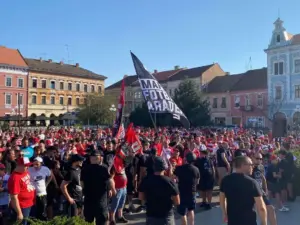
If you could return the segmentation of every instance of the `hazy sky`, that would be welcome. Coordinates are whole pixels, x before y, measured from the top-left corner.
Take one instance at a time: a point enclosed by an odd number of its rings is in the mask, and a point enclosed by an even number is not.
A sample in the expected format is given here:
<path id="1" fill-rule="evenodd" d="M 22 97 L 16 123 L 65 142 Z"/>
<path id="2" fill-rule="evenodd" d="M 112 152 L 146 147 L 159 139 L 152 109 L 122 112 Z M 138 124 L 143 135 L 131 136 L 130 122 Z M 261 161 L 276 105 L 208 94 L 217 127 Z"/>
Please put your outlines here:
<path id="1" fill-rule="evenodd" d="M 195 67 L 218 62 L 224 70 L 233 73 L 244 72 L 249 66 L 249 58 L 252 57 L 252 68 L 260 68 L 266 66 L 266 56 L 263 50 L 267 47 L 271 37 L 274 22 L 279 14 L 288 32 L 293 33 L 300 33 L 299 16 L 300 1 L 290 0 L 285 4 L 278 0 L 184 0 L 49 0 L 2 0 L 0 7 L 0 45 L 19 49 L 24 57 L 52 59 L 56 61 L 63 61 L 73 63 L 79 62 L 81 66 L 108 77 L 106 81 L 106 86 L 120 79 L 126 74 L 134 74 L 134 68 L 130 56 L 130 50 L 136 54 L 150 71 L 172 69 L 176 64 L 185 67 Z"/>

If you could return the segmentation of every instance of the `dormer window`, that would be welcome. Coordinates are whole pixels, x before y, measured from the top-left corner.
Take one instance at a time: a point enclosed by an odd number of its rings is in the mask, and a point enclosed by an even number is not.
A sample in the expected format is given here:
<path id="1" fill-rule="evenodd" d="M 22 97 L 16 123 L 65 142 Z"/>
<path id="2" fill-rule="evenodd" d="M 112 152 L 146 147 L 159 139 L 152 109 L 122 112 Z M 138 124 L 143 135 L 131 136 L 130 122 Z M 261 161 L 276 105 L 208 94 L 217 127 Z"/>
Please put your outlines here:
<path id="1" fill-rule="evenodd" d="M 278 34 L 276 38 L 277 43 L 280 43 L 281 41 L 281 36 Z"/>

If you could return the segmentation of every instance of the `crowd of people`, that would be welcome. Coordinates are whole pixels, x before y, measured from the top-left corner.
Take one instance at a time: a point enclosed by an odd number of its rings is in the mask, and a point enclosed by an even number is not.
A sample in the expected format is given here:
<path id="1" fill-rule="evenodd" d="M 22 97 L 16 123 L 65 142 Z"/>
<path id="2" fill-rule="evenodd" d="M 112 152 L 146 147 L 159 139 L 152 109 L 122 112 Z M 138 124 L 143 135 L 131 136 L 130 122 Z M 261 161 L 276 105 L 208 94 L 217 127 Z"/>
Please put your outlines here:
<path id="1" fill-rule="evenodd" d="M 276 225 L 276 208 L 280 212 L 290 211 L 286 203 L 294 200 L 293 181 L 295 170 L 294 157 L 291 150 L 298 144 L 295 137 L 290 136 L 282 140 L 273 139 L 271 135 L 249 130 L 236 129 L 228 130 L 193 129 L 161 128 L 157 129 L 134 127 L 134 134 L 142 148 L 135 152 L 135 146 L 130 145 L 125 137 L 113 138 L 111 129 L 78 129 L 71 127 L 27 130 L 17 133 L 12 130 L 0 132 L 0 224 L 8 224 L 12 221 L 22 221 L 25 225 L 29 217 L 50 221 L 55 215 L 81 216 L 88 222 L 94 222 L 98 225 L 122 223 L 129 223 L 126 214 L 146 211 L 146 225 L 174 225 L 174 206 L 181 217 L 182 225 L 193 225 L 197 196 L 202 200 L 199 206 L 205 210 L 211 210 L 214 186 L 220 186 L 220 203 L 225 221 L 229 225 L 256 225 L 256 214 L 258 214 L 263 225 L 267 225 L 267 216 L 271 225 Z M 270 204 L 274 197 L 275 207 Z M 134 204 L 135 197 L 141 201 Z M 258 209 L 253 210 L 254 203 Z"/>

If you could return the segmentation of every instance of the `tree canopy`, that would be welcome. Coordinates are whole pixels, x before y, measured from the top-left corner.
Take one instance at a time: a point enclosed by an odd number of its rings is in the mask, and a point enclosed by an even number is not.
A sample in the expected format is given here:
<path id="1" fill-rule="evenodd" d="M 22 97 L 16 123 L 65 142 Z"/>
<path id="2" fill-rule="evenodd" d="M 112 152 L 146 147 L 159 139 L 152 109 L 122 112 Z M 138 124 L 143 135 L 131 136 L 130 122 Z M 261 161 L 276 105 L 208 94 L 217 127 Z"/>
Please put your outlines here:
<path id="1" fill-rule="evenodd" d="M 86 100 L 83 104 L 79 106 L 77 116 L 79 121 L 84 124 L 97 125 L 112 125 L 113 121 L 115 118 L 115 111 L 111 111 L 110 109 L 114 101 L 110 98 L 109 97 L 95 94 L 91 94 L 86 96 Z"/>
<path id="2" fill-rule="evenodd" d="M 211 124 L 210 114 L 209 103 L 197 88 L 196 84 L 192 80 L 186 79 L 179 84 L 178 88 L 176 88 L 173 96 L 171 96 L 176 104 L 182 110 L 189 120 L 192 126 L 203 126 Z M 130 115 L 129 120 L 136 125 L 141 126 L 154 126 L 148 112 L 147 106 L 145 103 L 140 107 L 136 108 Z M 171 114 L 152 114 L 153 119 L 156 123 L 157 126 L 181 126 L 180 122 L 173 119 Z"/>

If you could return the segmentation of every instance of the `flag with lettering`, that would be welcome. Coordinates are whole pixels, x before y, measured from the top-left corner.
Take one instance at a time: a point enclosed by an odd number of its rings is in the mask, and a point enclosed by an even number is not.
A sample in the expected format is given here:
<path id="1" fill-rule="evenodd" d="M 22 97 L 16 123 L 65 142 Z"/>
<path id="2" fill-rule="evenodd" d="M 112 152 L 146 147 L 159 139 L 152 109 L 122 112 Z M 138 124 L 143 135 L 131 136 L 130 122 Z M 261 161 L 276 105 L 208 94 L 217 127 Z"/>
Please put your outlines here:
<path id="1" fill-rule="evenodd" d="M 187 118 L 182 111 L 176 104 L 163 88 L 158 82 L 154 76 L 146 70 L 140 60 L 132 53 L 131 54 L 133 62 L 139 81 L 142 92 L 150 113 L 171 113 L 174 119 L 179 120 L 184 127 L 189 128 L 190 124 Z"/>
<path id="2" fill-rule="evenodd" d="M 113 137 L 114 137 L 120 132 L 120 128 L 123 129 L 121 128 L 122 120 L 123 111 L 125 104 L 125 76 L 122 81 L 121 89 L 120 94 L 119 101 L 117 109 L 116 118 L 113 125 Z"/>

